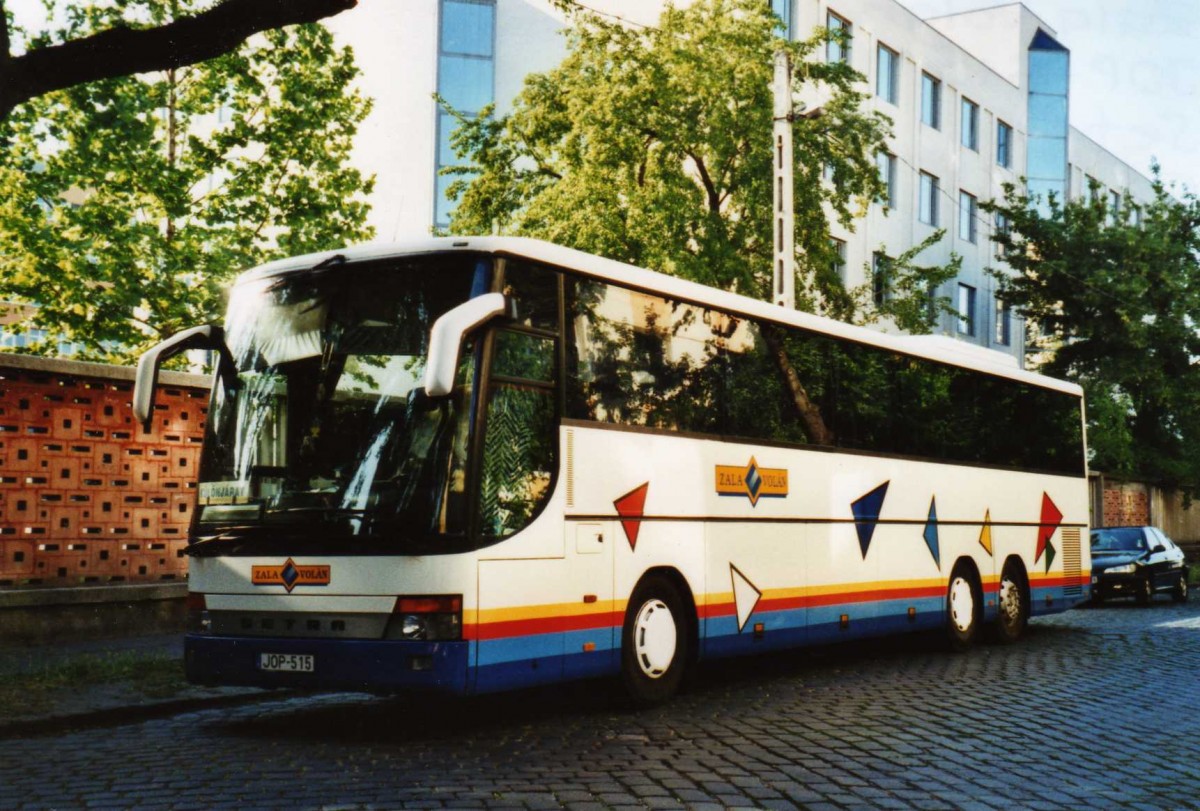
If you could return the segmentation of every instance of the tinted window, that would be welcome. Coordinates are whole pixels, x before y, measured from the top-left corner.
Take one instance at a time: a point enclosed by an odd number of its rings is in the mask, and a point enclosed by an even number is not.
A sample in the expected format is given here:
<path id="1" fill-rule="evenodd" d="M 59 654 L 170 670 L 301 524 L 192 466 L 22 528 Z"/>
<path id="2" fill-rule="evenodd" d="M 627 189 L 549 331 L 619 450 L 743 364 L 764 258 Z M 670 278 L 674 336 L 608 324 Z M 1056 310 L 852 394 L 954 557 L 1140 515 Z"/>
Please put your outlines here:
<path id="1" fill-rule="evenodd" d="M 573 418 L 787 443 L 824 445 L 860 451 L 1081 474 L 1083 467 L 1080 403 L 1077 397 L 771 323 L 762 323 L 589 280 L 569 281 L 567 415 Z"/>

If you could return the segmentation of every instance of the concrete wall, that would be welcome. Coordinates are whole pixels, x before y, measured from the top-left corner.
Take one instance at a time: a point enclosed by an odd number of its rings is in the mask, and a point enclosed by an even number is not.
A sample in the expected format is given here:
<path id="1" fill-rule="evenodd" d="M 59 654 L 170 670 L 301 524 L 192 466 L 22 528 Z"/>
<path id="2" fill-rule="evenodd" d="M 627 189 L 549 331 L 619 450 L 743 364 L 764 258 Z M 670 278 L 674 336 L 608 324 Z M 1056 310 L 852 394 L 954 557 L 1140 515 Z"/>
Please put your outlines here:
<path id="1" fill-rule="evenodd" d="M 134 422 L 131 405 L 133 368 L 6 354 L 0 356 L 0 590 L 31 586 L 168 581 L 186 576 L 186 559 L 182 556 L 196 496 L 196 481 L 208 399 L 208 378 L 172 372 L 162 373 L 153 422 L 148 432 Z"/>

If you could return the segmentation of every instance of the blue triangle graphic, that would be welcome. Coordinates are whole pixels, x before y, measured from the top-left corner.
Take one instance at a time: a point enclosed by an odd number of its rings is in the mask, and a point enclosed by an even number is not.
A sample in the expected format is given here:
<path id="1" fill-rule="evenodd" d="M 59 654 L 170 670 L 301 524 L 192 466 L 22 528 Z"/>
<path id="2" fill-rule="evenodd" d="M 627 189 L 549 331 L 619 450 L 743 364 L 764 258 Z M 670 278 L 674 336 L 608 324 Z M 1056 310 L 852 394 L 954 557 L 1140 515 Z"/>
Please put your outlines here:
<path id="1" fill-rule="evenodd" d="M 931 498 L 927 522 L 924 530 L 923 537 L 940 571 L 940 556 L 937 519 L 936 506 L 936 496 Z"/>
<path id="2" fill-rule="evenodd" d="M 855 526 L 864 560 L 865 559 L 873 536 L 890 481 L 882 484 L 873 490 L 862 496 L 851 504 L 852 512 L 855 518 Z"/>

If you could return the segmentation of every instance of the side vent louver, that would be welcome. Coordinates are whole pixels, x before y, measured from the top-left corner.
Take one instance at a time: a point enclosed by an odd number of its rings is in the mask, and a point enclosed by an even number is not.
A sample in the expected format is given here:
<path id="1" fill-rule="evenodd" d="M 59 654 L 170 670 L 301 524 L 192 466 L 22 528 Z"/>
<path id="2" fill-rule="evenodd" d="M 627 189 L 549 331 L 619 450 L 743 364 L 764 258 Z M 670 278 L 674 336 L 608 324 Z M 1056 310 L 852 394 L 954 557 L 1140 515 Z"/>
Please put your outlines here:
<path id="1" fill-rule="evenodd" d="M 575 502 L 574 471 L 574 434 L 573 430 L 567 430 L 565 441 L 566 449 L 565 453 L 566 457 L 566 506 L 573 509 Z"/>
<path id="2" fill-rule="evenodd" d="M 1064 576 L 1067 580 L 1067 584 L 1064 588 L 1064 594 L 1068 597 L 1078 597 L 1082 595 L 1082 586 L 1080 582 L 1081 568 L 1081 533 L 1079 528 L 1063 528 L 1062 533 L 1062 552 L 1064 572 Z"/>

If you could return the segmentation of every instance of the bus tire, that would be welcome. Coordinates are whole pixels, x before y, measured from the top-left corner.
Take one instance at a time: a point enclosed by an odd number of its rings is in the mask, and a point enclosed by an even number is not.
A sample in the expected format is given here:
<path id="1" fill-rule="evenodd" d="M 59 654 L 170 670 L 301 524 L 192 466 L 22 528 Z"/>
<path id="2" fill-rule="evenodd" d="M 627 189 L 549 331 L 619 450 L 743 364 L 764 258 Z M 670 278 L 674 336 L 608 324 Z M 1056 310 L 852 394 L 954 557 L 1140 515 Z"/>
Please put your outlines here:
<path id="1" fill-rule="evenodd" d="M 686 604 L 677 587 L 669 578 L 659 574 L 649 574 L 640 581 L 629 601 L 622 633 L 621 666 L 622 683 L 636 707 L 649 707 L 666 701 L 677 691 L 687 668 L 690 636 L 685 609 Z"/>
<path id="2" fill-rule="evenodd" d="M 957 652 L 965 651 L 971 647 L 978 633 L 982 611 L 981 591 L 978 579 L 971 566 L 961 561 L 955 566 L 948 583 L 946 599 L 946 624 L 948 641 L 950 649 Z"/>
<path id="3" fill-rule="evenodd" d="M 1029 593 L 1024 568 L 1016 558 L 1010 558 L 1003 566 L 997 599 L 997 617 L 992 627 L 995 640 L 1003 644 L 1010 644 L 1020 639 L 1027 627 L 1029 616 Z"/>

